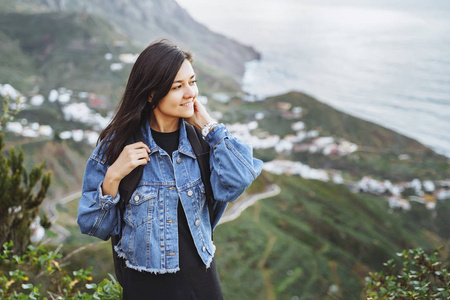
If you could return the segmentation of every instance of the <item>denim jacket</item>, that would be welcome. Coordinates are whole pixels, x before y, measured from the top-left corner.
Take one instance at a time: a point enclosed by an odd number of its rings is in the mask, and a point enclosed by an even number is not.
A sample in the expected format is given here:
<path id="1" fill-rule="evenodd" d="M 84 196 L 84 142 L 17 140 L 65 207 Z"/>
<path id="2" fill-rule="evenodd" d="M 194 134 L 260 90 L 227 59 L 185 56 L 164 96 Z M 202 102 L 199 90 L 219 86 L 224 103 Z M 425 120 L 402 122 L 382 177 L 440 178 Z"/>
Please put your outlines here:
<path id="1" fill-rule="evenodd" d="M 125 209 L 123 222 L 119 222 L 120 214 L 117 204 L 120 197 L 119 193 L 115 198 L 102 194 L 102 185 L 108 166 L 104 153 L 99 153 L 99 145 L 94 151 L 87 162 L 82 190 L 82 197 L 80 201 L 77 221 L 82 233 L 98 237 L 104 241 L 122 231 L 122 237 L 115 249 L 119 256 L 124 258 L 128 267 L 138 270 L 160 274 L 180 271 L 179 264 L 177 211 L 178 198 L 181 201 L 197 251 L 206 266 L 209 267 L 214 255 L 215 247 L 211 239 L 211 227 L 205 191 L 196 157 L 187 137 L 184 121 L 180 121 L 179 149 L 174 151 L 171 160 L 168 154 L 156 144 L 152 137 L 148 122 L 142 128 L 144 139 L 150 150 L 150 160 L 145 166 L 141 180 Z M 223 124 L 219 124 L 207 135 L 206 140 L 210 146 L 211 183 L 215 199 L 214 212 L 216 225 L 225 210 L 227 203 L 236 200 L 260 173 L 262 168 L 262 161 L 253 158 L 251 147 L 231 135 Z"/>

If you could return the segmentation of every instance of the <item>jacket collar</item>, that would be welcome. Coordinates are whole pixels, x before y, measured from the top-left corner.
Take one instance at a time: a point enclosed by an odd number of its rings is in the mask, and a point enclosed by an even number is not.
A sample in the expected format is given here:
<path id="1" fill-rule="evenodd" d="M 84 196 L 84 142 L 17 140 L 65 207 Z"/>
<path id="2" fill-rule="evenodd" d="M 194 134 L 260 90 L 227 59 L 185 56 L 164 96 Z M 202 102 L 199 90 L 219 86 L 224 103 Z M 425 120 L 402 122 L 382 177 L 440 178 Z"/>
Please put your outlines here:
<path id="1" fill-rule="evenodd" d="M 195 159 L 196 157 L 192 147 L 189 140 L 188 140 L 186 128 L 186 124 L 184 120 L 185 119 L 180 119 L 180 137 L 179 146 L 178 148 L 180 153 L 181 153 Z"/>
<path id="2" fill-rule="evenodd" d="M 178 151 L 183 154 L 195 159 L 196 156 L 188 139 L 187 134 L 185 121 L 180 117 L 180 129 L 179 142 Z M 150 151 L 150 155 L 162 149 L 157 145 L 152 136 L 150 127 L 149 122 L 145 122 L 145 124 L 142 129 L 143 134 L 146 142 L 149 147 Z"/>

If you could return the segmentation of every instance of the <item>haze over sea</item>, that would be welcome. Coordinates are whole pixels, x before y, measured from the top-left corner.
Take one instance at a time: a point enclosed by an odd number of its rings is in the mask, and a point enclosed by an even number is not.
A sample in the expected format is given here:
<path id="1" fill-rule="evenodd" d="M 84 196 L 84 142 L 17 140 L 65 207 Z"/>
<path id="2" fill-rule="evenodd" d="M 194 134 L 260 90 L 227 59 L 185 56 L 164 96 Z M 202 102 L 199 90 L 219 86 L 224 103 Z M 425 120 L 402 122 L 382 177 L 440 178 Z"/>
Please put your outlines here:
<path id="1" fill-rule="evenodd" d="M 262 53 L 262 60 L 248 63 L 242 89 L 249 93 L 261 97 L 279 94 L 294 90 L 304 92 L 342 111 L 387 127 L 417 140 L 437 151 L 450 157 L 450 0 L 378 0 L 338 0 L 334 1 L 318 0 L 235 0 L 221 1 L 199 0 L 177 0 L 194 18 L 214 31 L 224 34 L 253 47 Z"/>

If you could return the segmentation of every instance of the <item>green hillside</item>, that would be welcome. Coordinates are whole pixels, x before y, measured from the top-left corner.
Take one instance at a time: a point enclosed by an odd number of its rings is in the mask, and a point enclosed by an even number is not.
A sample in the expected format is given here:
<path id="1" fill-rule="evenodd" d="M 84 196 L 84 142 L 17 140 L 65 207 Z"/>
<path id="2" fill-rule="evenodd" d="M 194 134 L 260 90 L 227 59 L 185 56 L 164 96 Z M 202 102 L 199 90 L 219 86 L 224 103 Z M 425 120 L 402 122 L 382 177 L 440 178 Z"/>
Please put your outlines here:
<path id="1" fill-rule="evenodd" d="M 445 240 L 425 229 L 408 213 L 390 213 L 387 202 L 384 198 L 351 193 L 345 186 L 311 180 L 306 180 L 296 176 L 266 176 L 281 187 L 281 194 L 272 198 L 262 200 L 247 210 L 236 220 L 219 226 L 215 234 L 215 242 L 217 246 L 217 258 L 225 299 L 292 299 L 296 296 L 300 299 L 360 299 L 364 278 L 368 272 L 381 269 L 383 262 L 394 256 L 395 252 L 404 249 L 420 246 L 428 249 L 445 244 Z M 446 215 L 438 209 L 438 219 L 446 220 Z M 423 219 L 431 220 L 431 212 L 424 211 L 429 215 Z M 438 205 L 450 207 L 449 202 Z"/>
<path id="2" fill-rule="evenodd" d="M 11 38 L 2 32 L 0 32 L 0 83 L 4 83 L 8 82 L 19 90 L 31 90 L 37 82 L 37 71 L 32 59 L 26 54 L 22 50 L 18 41 Z"/>
<path id="3" fill-rule="evenodd" d="M 50 89 L 62 87 L 68 88 L 77 92 L 84 91 L 103 94 L 109 98 L 119 98 L 131 67 L 126 65 L 124 70 L 117 72 L 111 72 L 110 67 L 111 63 L 117 62 L 119 53 L 137 52 L 137 47 L 133 46 L 122 36 L 114 31 L 112 27 L 102 19 L 86 14 L 64 13 L 42 13 L 38 14 L 2 13 L 0 17 L 0 32 L 5 35 L 20 47 L 20 52 L 5 51 L 5 60 L 15 61 L 19 60 L 18 55 L 26 55 L 36 70 L 35 74 L 39 74 L 36 83 L 40 92 L 46 94 Z M 0 70 L 0 83 L 10 83 L 11 74 L 17 65 L 10 63 L 10 70 Z M 112 53 L 114 57 L 111 61 L 107 61 L 104 57 L 106 53 Z M 115 41 L 124 41 L 124 46 L 118 47 L 113 46 Z M 26 94 L 30 94 L 30 90 L 20 90 Z"/>

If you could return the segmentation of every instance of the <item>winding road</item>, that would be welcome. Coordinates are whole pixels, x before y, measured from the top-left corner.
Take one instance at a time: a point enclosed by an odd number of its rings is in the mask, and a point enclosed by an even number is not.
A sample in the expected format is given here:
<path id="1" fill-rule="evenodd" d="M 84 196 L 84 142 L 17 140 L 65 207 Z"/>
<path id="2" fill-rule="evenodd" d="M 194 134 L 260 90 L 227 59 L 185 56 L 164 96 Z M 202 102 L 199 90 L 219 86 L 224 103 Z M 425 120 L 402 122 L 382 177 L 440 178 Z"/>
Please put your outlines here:
<path id="1" fill-rule="evenodd" d="M 44 210 L 48 217 L 50 222 L 52 223 L 51 229 L 58 235 L 53 238 L 49 238 L 45 239 L 42 243 L 43 244 L 50 242 L 53 244 L 59 244 L 63 242 L 71 233 L 65 228 L 56 223 L 56 221 L 59 217 L 59 213 L 56 208 L 57 203 L 63 205 L 69 202 L 77 199 L 81 197 L 81 191 L 77 191 L 66 196 L 59 200 L 53 199 L 48 201 L 48 203 L 44 204 Z"/>
<path id="2" fill-rule="evenodd" d="M 253 205 L 258 201 L 262 199 L 269 198 L 275 196 L 279 194 L 281 190 L 279 186 L 275 184 L 269 186 L 267 191 L 249 196 L 242 199 L 237 200 L 233 206 L 225 212 L 218 224 L 222 224 L 227 222 L 232 221 L 239 217 L 242 212 L 247 208 Z"/>

